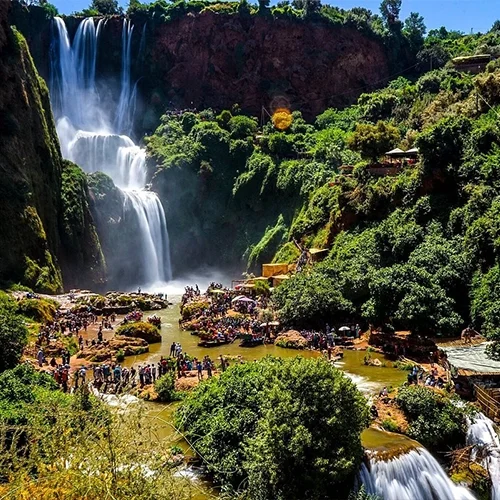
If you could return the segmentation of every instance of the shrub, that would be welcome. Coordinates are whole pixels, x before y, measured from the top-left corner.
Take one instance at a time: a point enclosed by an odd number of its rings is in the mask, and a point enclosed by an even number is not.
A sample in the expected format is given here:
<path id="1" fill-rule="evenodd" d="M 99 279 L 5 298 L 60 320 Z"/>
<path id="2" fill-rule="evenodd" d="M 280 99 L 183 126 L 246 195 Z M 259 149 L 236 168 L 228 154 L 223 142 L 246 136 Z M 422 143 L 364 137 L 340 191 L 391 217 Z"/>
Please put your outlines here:
<path id="1" fill-rule="evenodd" d="M 202 311 L 209 307 L 209 303 L 206 301 L 199 301 L 195 302 L 191 302 L 181 307 L 181 312 L 183 320 L 194 319 L 200 315 Z"/>
<path id="2" fill-rule="evenodd" d="M 125 357 L 125 354 L 123 350 L 121 349 L 119 349 L 116 353 L 116 362 L 120 363 L 124 361 Z"/>
<path id="3" fill-rule="evenodd" d="M 398 424 L 393 420 L 389 418 L 385 418 L 381 423 L 382 427 L 386 430 L 390 432 L 400 432 L 400 430 Z"/>
<path id="4" fill-rule="evenodd" d="M 485 351 L 487 356 L 492 359 L 498 361 L 500 361 L 500 341 L 495 341 L 486 346 L 486 347 Z"/>
<path id="5" fill-rule="evenodd" d="M 174 401 L 179 400 L 181 396 L 179 392 L 175 390 L 175 371 L 170 371 L 156 380 L 154 387 L 156 392 L 158 396 L 158 401 L 165 402 L 170 402 Z"/>
<path id="6" fill-rule="evenodd" d="M 14 313 L 13 309 L 2 308 L 0 311 L 0 372 L 16 366 L 20 360 L 23 350 L 27 343 L 28 337 L 28 331 L 25 325 L 22 317 Z"/>
<path id="7" fill-rule="evenodd" d="M 398 404 L 405 414 L 409 422 L 408 435 L 427 447 L 439 448 L 444 446 L 449 447 L 464 443 L 467 429 L 467 417 L 473 412 L 472 408 L 463 404 L 459 399 L 424 386 L 411 385 L 400 389 L 396 398 Z"/>
<path id="8" fill-rule="evenodd" d="M 136 322 L 124 324 L 119 326 L 116 331 L 116 335 L 118 335 L 136 338 L 141 338 L 145 340 L 149 343 L 154 343 L 161 342 L 161 335 L 159 329 L 155 326 L 147 322 L 141 322 Z"/>
<path id="9" fill-rule="evenodd" d="M 216 480 L 224 486 L 248 484 L 247 497 L 252 498 L 329 498 L 334 488 L 339 498 L 346 497 L 358 470 L 362 454 L 360 434 L 369 421 L 366 401 L 353 383 L 341 372 L 323 360 L 296 358 L 287 360 L 269 357 L 252 363 L 232 365 L 226 372 L 199 385 L 187 398 L 176 414 L 176 420 Z"/>

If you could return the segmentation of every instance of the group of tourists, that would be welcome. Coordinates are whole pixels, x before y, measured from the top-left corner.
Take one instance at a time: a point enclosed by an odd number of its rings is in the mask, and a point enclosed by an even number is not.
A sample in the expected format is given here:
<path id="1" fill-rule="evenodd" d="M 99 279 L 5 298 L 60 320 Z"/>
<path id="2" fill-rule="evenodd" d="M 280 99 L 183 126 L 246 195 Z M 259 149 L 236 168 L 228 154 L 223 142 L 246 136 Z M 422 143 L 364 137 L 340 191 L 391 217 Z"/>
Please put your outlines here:
<path id="1" fill-rule="evenodd" d="M 263 297 L 251 299 L 241 295 L 241 300 L 235 300 L 235 291 L 224 287 L 219 283 L 211 283 L 206 292 L 202 295 L 198 286 L 185 288 L 185 292 L 180 302 L 183 307 L 193 302 L 206 302 L 206 307 L 197 312 L 196 318 L 190 318 L 186 321 L 179 319 L 179 323 L 182 328 L 189 322 L 188 328 L 191 329 L 205 341 L 219 341 L 223 343 L 230 343 L 242 335 L 253 335 L 261 337 L 266 333 L 266 328 L 259 319 L 259 311 L 267 307 L 267 298 Z"/>
<path id="2" fill-rule="evenodd" d="M 407 378 L 407 382 L 409 385 L 416 384 L 414 385 L 422 384 L 429 387 L 436 387 L 442 389 L 445 384 L 445 380 L 439 374 L 437 366 L 432 362 L 430 372 L 426 373 L 424 369 L 420 366 L 414 365 L 408 374 Z"/>

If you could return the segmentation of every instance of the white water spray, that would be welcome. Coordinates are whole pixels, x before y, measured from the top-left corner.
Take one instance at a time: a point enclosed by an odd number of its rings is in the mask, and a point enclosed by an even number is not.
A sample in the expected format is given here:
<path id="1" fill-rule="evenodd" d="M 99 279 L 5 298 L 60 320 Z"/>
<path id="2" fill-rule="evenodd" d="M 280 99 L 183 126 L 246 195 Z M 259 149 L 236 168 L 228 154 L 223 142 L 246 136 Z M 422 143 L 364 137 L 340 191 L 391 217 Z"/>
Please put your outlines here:
<path id="1" fill-rule="evenodd" d="M 377 495 L 386 500 L 471 500 L 475 498 L 470 491 L 453 483 L 439 464 L 425 448 L 417 448 L 387 461 L 371 459 L 369 468 L 363 463 L 360 473 L 360 478 L 368 493 Z"/>
<path id="2" fill-rule="evenodd" d="M 160 201 L 155 193 L 144 190 L 146 183 L 146 152 L 134 143 L 124 132 L 131 133 L 137 88 L 131 86 L 131 41 L 134 28 L 128 20 L 124 20 L 122 35 L 122 56 L 121 91 L 117 108 L 114 112 L 102 105 L 96 85 L 96 66 L 99 36 L 104 24 L 103 20 L 98 21 L 96 29 L 93 18 L 84 19 L 79 25 L 72 44 L 63 20 L 57 17 L 54 20 L 54 37 L 51 49 L 51 95 L 63 156 L 79 165 L 87 172 L 101 171 L 109 175 L 124 194 L 124 220 L 135 220 L 138 228 L 137 241 L 129 243 L 135 247 L 129 254 L 138 262 L 138 268 L 144 270 L 140 280 L 144 285 L 171 280 L 172 276 L 169 249 L 169 242 L 165 214 Z"/>
<path id="3" fill-rule="evenodd" d="M 474 450 L 472 458 L 477 461 L 485 468 L 489 471 L 492 482 L 491 500 L 500 500 L 500 439 L 492 421 L 480 412 L 474 419 L 469 422 L 466 441 L 468 445 L 476 445 L 482 450 Z"/>

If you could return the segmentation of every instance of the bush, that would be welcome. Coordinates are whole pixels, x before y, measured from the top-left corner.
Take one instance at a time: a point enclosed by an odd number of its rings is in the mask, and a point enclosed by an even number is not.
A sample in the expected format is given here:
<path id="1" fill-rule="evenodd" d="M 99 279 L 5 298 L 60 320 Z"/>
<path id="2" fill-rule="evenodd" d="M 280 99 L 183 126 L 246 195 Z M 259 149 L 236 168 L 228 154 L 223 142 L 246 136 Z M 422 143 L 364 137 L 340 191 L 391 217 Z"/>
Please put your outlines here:
<path id="1" fill-rule="evenodd" d="M 398 424 L 393 420 L 389 418 L 385 418 L 381 423 L 382 427 L 387 431 L 392 432 L 400 432 L 400 430 Z"/>
<path id="2" fill-rule="evenodd" d="M 499 341 L 495 341 L 486 346 L 485 352 L 487 356 L 491 359 L 498 361 L 500 361 L 500 343 Z"/>
<path id="3" fill-rule="evenodd" d="M 12 309 L 2 308 L 0 311 L 0 372 L 14 367 L 19 363 L 23 350 L 27 343 L 28 337 L 28 331 L 25 325 L 22 317 L 14 313 Z"/>
<path id="4" fill-rule="evenodd" d="M 333 489 L 338 497 L 346 496 L 357 473 L 362 455 L 360 434 L 369 421 L 366 400 L 347 377 L 324 360 L 297 358 L 287 360 L 269 357 L 252 363 L 233 365 L 219 377 L 210 379 L 197 387 L 187 398 L 176 414 L 177 421 L 215 479 L 223 485 L 237 487 L 248 483 L 248 498 L 300 499 L 305 498 L 329 498 Z"/>
<path id="5" fill-rule="evenodd" d="M 163 402 L 170 402 L 175 401 L 180 399 L 181 394 L 175 390 L 175 371 L 169 371 L 164 375 L 157 379 L 154 385 L 155 391 L 158 396 L 158 401 Z"/>
<path id="6" fill-rule="evenodd" d="M 150 323 L 140 321 L 142 322 L 136 322 L 124 324 L 119 326 L 116 331 L 116 335 L 118 335 L 136 338 L 140 338 L 150 343 L 154 343 L 161 342 L 161 335 L 159 329 L 155 326 Z"/>
<path id="7" fill-rule="evenodd" d="M 116 353 L 116 362 L 119 363 L 123 362 L 125 358 L 125 354 L 123 350 L 121 349 L 119 349 Z"/>
<path id="8" fill-rule="evenodd" d="M 202 312 L 204 310 L 209 307 L 209 303 L 206 301 L 199 301 L 195 302 L 191 302 L 181 307 L 181 312 L 183 320 L 188 320 L 197 318 Z"/>
<path id="9" fill-rule="evenodd" d="M 464 444 L 467 430 L 467 417 L 473 413 L 472 407 L 466 406 L 460 399 L 424 386 L 404 386 L 399 390 L 396 399 L 397 403 L 403 411 L 409 422 L 408 435 L 425 446 L 431 448 L 451 447 Z"/>

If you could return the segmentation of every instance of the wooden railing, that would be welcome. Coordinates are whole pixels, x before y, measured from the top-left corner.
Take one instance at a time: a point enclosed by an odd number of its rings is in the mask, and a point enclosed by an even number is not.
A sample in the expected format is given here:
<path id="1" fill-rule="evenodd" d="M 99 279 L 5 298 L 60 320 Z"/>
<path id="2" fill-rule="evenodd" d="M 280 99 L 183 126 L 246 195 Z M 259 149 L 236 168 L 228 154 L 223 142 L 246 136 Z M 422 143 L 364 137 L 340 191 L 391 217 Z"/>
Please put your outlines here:
<path id="1" fill-rule="evenodd" d="M 474 392 L 477 401 L 481 407 L 483 412 L 487 417 L 496 422 L 500 422 L 500 401 L 498 401 L 489 394 L 486 389 L 483 388 L 476 384 L 473 384 Z"/>

